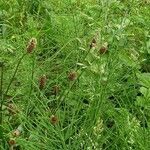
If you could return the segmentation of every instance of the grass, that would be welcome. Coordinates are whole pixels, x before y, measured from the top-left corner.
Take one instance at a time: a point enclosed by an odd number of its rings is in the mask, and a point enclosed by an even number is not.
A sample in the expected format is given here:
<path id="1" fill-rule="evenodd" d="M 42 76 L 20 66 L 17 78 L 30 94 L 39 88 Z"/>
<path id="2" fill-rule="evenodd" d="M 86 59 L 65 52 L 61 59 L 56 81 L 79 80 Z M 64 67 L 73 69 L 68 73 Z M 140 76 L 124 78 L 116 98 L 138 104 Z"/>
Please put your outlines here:
<path id="1" fill-rule="evenodd" d="M 140 1 L 136 0 L 71 0 L 34 0 L 30 1 L 24 0 L 10 0 L 6 1 L 2 0 L 0 4 L 0 67 L 1 71 L 0 76 L 1 83 L 0 90 L 0 149 L 5 150 L 76 150 L 84 149 L 89 150 L 146 150 L 150 149 L 150 65 L 149 61 L 150 55 L 150 36 L 149 32 L 150 22 L 150 2 L 147 0 Z"/>

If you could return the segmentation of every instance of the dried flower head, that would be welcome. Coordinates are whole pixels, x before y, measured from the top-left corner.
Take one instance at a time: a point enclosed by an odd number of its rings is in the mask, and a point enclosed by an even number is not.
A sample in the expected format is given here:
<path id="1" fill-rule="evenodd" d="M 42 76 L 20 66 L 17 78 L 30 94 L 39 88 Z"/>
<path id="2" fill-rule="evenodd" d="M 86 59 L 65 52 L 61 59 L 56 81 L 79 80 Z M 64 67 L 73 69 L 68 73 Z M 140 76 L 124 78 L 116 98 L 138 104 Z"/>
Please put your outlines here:
<path id="1" fill-rule="evenodd" d="M 108 43 L 104 43 L 100 49 L 99 52 L 99 54 L 105 54 L 108 50 Z"/>
<path id="2" fill-rule="evenodd" d="M 77 76 L 77 72 L 73 71 L 69 73 L 68 74 L 68 78 L 71 82 L 72 81 L 76 80 Z"/>
<path id="3" fill-rule="evenodd" d="M 57 85 L 54 85 L 52 88 L 52 94 L 57 95 L 59 93 L 60 89 L 61 88 Z"/>
<path id="4" fill-rule="evenodd" d="M 19 137 L 21 133 L 17 128 L 13 133 L 14 138 L 15 137 Z"/>
<path id="5" fill-rule="evenodd" d="M 102 46 L 99 51 L 100 54 L 102 54 L 106 53 L 107 49 L 106 47 Z"/>
<path id="6" fill-rule="evenodd" d="M 52 115 L 50 119 L 51 124 L 56 125 L 58 123 L 58 119 L 56 115 Z"/>
<path id="7" fill-rule="evenodd" d="M 11 144 L 11 146 L 16 144 L 16 141 L 14 139 L 10 139 L 8 142 L 10 146 Z"/>
<path id="8" fill-rule="evenodd" d="M 46 83 L 46 76 L 44 75 L 40 77 L 39 82 L 39 89 L 41 90 L 45 87 Z"/>
<path id="9" fill-rule="evenodd" d="M 37 42 L 36 38 L 31 38 L 28 44 L 27 49 L 27 53 L 32 53 L 33 51 L 34 48 L 35 50 L 37 43 Z"/>
<path id="10" fill-rule="evenodd" d="M 90 45 L 90 49 L 93 48 L 97 47 L 96 46 L 96 40 L 97 39 L 93 38 Z"/>

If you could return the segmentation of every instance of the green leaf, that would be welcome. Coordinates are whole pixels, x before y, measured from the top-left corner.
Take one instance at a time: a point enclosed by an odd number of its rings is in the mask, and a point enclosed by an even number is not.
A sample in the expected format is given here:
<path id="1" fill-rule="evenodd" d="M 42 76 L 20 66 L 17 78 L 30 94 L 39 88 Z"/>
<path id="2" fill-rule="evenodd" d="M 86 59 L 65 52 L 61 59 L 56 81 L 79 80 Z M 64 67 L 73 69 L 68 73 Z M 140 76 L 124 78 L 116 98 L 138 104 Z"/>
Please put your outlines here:
<path id="1" fill-rule="evenodd" d="M 141 85 L 145 87 L 150 88 L 150 73 L 143 73 L 141 74 L 137 74 L 137 76 Z"/>

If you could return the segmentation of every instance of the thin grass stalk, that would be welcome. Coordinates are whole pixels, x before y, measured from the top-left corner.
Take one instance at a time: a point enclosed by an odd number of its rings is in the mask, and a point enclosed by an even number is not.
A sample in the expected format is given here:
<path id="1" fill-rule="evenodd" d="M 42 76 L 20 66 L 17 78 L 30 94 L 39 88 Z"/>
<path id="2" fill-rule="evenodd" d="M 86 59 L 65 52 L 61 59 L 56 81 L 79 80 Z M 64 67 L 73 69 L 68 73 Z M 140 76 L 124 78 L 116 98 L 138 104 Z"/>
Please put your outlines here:
<path id="1" fill-rule="evenodd" d="M 13 81 L 16 75 L 19 68 L 19 66 L 21 63 L 21 62 L 26 54 L 27 53 L 23 54 L 21 58 L 19 60 L 14 72 L 12 77 L 10 81 L 6 90 L 5 94 L 6 96 L 8 92 Z"/>
<path id="2" fill-rule="evenodd" d="M 58 106 L 55 111 L 55 113 L 56 113 L 58 109 L 64 100 L 68 95 L 70 91 L 73 87 L 79 78 L 81 77 L 85 70 L 83 70 L 79 75 L 75 81 L 70 85 L 69 89 L 62 94 L 59 98 L 60 101 L 59 102 Z M 90 52 L 91 48 L 90 50 L 90 47 L 85 55 L 84 60 L 85 60 Z M 81 70 L 79 68 L 75 71 L 78 72 L 78 70 Z M 95 60 L 92 61 L 92 62 L 93 63 Z M 66 92 L 66 93 L 65 94 L 65 92 Z"/>
<path id="3" fill-rule="evenodd" d="M 33 55 L 32 62 L 32 67 L 31 78 L 31 82 L 29 94 L 29 99 L 30 97 L 33 89 L 33 85 L 34 73 L 35 69 L 34 71 L 35 67 L 35 55 Z"/>
<path id="4" fill-rule="evenodd" d="M 4 65 L 2 61 L 1 63 L 1 67 L 0 65 L 1 69 L 1 73 L 0 78 L 1 76 L 0 80 L 0 84 L 1 82 L 0 87 L 0 143 L 2 142 L 3 143 L 3 126 L 2 128 L 3 116 L 2 108 L 3 100 L 3 79 Z M 0 144 L 1 146 L 2 144 Z"/>
<path id="5" fill-rule="evenodd" d="M 0 125 L 2 125 L 2 109 L 3 95 L 3 72 L 4 70 L 3 69 L 4 67 L 2 62 L 1 67 L 1 76 L 0 83 L 1 81 L 0 88 L 0 101 L 1 99 L 0 104 L 1 104 L 0 107 Z"/>

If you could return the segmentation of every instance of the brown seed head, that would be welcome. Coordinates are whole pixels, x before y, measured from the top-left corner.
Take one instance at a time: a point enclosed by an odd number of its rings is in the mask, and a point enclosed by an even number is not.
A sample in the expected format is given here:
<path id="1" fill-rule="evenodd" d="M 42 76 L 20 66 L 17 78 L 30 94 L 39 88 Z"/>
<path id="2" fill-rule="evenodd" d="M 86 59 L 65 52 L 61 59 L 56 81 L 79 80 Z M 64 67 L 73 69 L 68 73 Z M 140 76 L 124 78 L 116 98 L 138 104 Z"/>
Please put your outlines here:
<path id="1" fill-rule="evenodd" d="M 40 77 L 39 82 L 39 89 L 41 90 L 45 87 L 46 83 L 46 76 L 44 75 Z"/>
<path id="2" fill-rule="evenodd" d="M 102 46 L 99 51 L 100 54 L 102 54 L 106 53 L 107 49 L 106 47 Z"/>
<path id="3" fill-rule="evenodd" d="M 77 76 L 77 73 L 73 71 L 74 72 L 70 72 L 68 75 L 68 79 L 71 81 L 72 81 L 76 80 Z"/>
<path id="4" fill-rule="evenodd" d="M 106 41 L 101 48 L 100 47 L 99 54 L 105 54 L 108 50 L 108 43 Z"/>
<path id="5" fill-rule="evenodd" d="M 9 145 L 15 145 L 16 143 L 17 142 L 13 139 L 11 139 L 8 141 Z"/>
<path id="6" fill-rule="evenodd" d="M 56 115 L 52 115 L 50 119 L 51 124 L 53 124 L 54 125 L 58 123 L 58 119 Z"/>
<path id="7" fill-rule="evenodd" d="M 37 44 L 37 40 L 35 38 L 31 38 L 31 39 L 28 44 L 27 49 L 27 53 L 32 53 L 33 51 L 33 49 L 35 49 Z"/>

